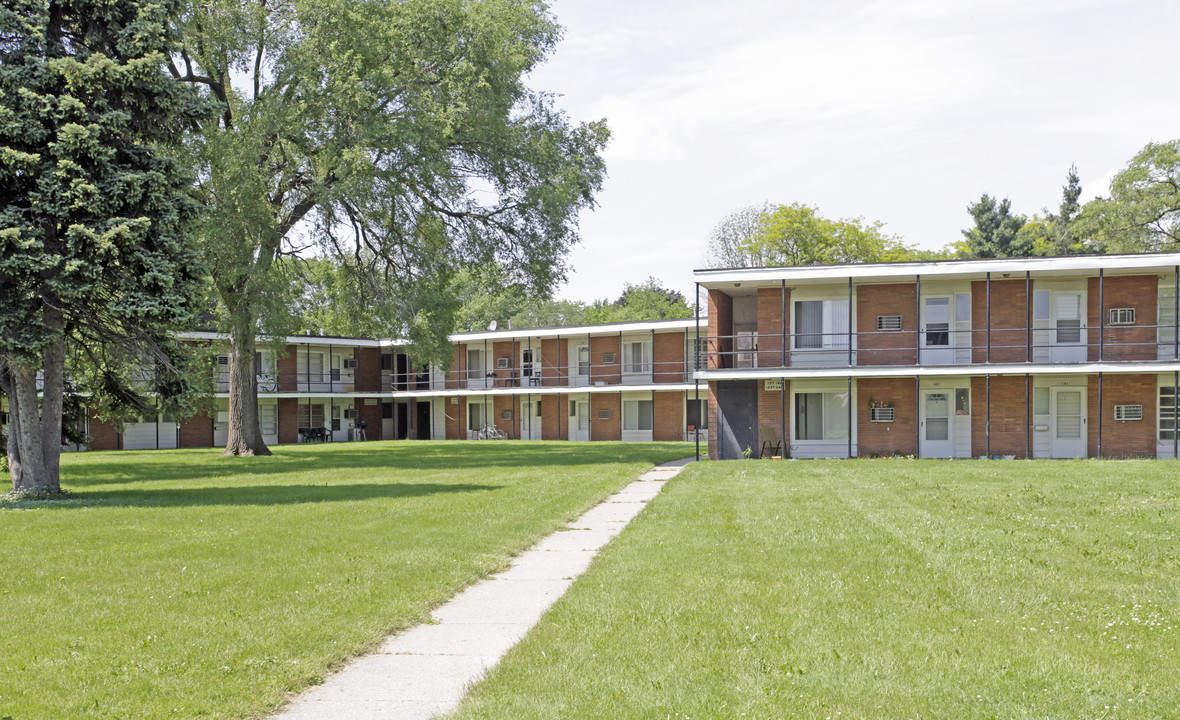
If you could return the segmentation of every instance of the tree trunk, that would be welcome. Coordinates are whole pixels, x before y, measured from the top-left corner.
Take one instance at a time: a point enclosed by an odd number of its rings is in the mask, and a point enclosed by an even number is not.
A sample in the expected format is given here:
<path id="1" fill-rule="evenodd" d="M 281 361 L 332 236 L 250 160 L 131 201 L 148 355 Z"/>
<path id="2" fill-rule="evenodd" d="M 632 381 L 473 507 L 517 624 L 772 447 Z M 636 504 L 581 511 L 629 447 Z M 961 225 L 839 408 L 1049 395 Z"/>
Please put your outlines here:
<path id="1" fill-rule="evenodd" d="M 16 400 L 20 409 L 19 416 L 19 428 L 13 434 L 13 439 L 20 444 L 21 468 L 18 476 L 14 478 L 14 490 L 52 493 L 60 490 L 60 485 L 57 477 L 50 478 L 46 469 L 41 419 L 38 410 L 37 370 L 24 365 L 17 365 L 12 368 L 13 381 Z"/>
<path id="2" fill-rule="evenodd" d="M 229 418 L 228 439 L 224 455 L 272 455 L 262 438 L 258 409 L 255 357 L 256 340 L 252 321 L 234 321 L 230 333 L 230 347 Z"/>
<path id="3" fill-rule="evenodd" d="M 53 492 L 60 491 L 60 459 L 63 436 L 63 408 L 65 360 L 64 322 L 60 310 L 47 306 L 43 315 L 47 326 L 55 331 L 53 339 L 43 352 L 43 368 L 41 410 L 41 434 L 45 473 L 52 487 L 47 489 Z"/>
<path id="4" fill-rule="evenodd" d="M 15 385 L 9 369 L 6 365 L 0 367 L 0 388 L 8 399 L 9 411 L 9 420 L 6 441 L 6 448 L 9 471 L 14 491 L 18 488 L 22 471 L 21 467 L 20 444 L 18 440 L 19 430 L 20 407 L 15 392 Z"/>

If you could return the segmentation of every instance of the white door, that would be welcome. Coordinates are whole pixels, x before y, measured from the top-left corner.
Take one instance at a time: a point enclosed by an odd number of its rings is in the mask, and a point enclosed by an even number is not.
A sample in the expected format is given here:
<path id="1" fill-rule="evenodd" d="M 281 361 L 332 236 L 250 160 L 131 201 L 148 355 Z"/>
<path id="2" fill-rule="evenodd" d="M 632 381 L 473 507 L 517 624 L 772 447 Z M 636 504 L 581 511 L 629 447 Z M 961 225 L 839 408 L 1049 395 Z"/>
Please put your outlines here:
<path id="1" fill-rule="evenodd" d="M 920 424 L 921 433 L 920 458 L 954 458 L 954 439 L 951 409 L 951 390 L 923 391 Z"/>
<path id="2" fill-rule="evenodd" d="M 1055 458 L 1080 458 L 1087 456 L 1086 417 L 1085 391 L 1080 388 L 1072 387 L 1055 387 L 1050 389 L 1050 438 L 1051 448 L 1050 457 Z"/>
<path id="3" fill-rule="evenodd" d="M 526 414 L 521 418 L 521 431 L 522 439 L 531 440 L 538 440 L 542 439 L 542 417 L 541 413 L 542 405 L 542 401 L 535 399 L 521 404 Z"/>
<path id="4" fill-rule="evenodd" d="M 1081 362 L 1087 360 L 1086 336 L 1083 297 L 1082 291 L 1052 291 L 1051 299 L 1050 362 Z"/>
<path id="5" fill-rule="evenodd" d="M 585 401 L 569 401 L 575 407 L 575 413 L 569 417 L 569 439 L 573 441 L 590 441 L 590 413 L 589 400 Z"/>
<path id="6" fill-rule="evenodd" d="M 948 365 L 954 363 L 954 351 L 951 341 L 952 295 L 928 296 L 923 299 L 923 314 L 921 326 L 921 364 L 938 365 Z"/>

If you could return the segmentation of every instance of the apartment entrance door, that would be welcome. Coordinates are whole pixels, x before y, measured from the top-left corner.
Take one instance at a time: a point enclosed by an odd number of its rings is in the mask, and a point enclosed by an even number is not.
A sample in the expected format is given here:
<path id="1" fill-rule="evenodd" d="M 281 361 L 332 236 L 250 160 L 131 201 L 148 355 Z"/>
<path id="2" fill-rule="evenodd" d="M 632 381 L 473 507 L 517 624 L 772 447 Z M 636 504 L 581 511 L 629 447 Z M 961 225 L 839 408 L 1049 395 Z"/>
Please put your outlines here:
<path id="1" fill-rule="evenodd" d="M 920 422 L 921 428 L 919 455 L 923 458 L 954 458 L 954 426 L 951 408 L 951 390 L 923 391 Z"/>
<path id="2" fill-rule="evenodd" d="M 521 434 L 522 439 L 531 440 L 538 440 L 542 439 L 542 417 L 541 413 L 542 405 L 542 401 L 538 399 L 533 399 L 522 403 Z"/>
<path id="3" fill-rule="evenodd" d="M 718 455 L 719 459 L 738 459 L 745 457 L 744 453 L 748 448 L 755 458 L 760 447 L 758 425 L 758 387 L 756 381 L 730 381 L 717 384 L 717 405 Z"/>
<path id="4" fill-rule="evenodd" d="M 590 404 L 588 400 L 570 400 L 569 437 L 570 441 L 590 441 Z"/>
<path id="5" fill-rule="evenodd" d="M 1087 358 L 1085 323 L 1083 319 L 1083 293 L 1079 291 L 1069 290 L 1067 291 L 1052 291 L 1051 299 L 1050 362 L 1084 362 Z"/>
<path id="6" fill-rule="evenodd" d="M 1077 458 L 1086 457 L 1087 453 L 1086 425 L 1087 425 L 1085 392 L 1081 388 L 1071 387 L 1052 387 L 1050 391 L 1050 438 L 1051 448 L 1050 457 L 1055 458 Z"/>

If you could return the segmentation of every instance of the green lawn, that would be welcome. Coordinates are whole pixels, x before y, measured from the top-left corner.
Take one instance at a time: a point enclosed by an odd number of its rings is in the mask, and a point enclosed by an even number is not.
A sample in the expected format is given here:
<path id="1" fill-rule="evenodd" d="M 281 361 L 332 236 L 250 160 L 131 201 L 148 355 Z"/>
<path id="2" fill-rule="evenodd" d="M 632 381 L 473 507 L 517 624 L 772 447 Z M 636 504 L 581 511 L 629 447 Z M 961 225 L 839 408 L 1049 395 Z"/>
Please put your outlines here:
<path id="1" fill-rule="evenodd" d="M 1180 463 L 1164 461 L 977 462 L 866 460 L 848 461 L 706 463 L 686 469 L 598 559 L 532 632 L 462 704 L 456 718 L 1146 718 L 1176 718 L 1180 705 Z"/>
<path id="2" fill-rule="evenodd" d="M 279 447 L 273 458 L 222 458 L 213 450 L 87 453 L 63 457 L 63 485 L 75 495 L 68 502 L 0 504 L 0 718 L 237 718 L 262 714 L 280 704 L 287 692 L 317 681 L 330 666 L 379 642 L 389 632 L 425 620 L 429 610 L 480 577 L 505 566 L 510 557 L 630 481 L 652 464 L 690 455 L 692 448 L 681 443 L 373 443 Z"/>

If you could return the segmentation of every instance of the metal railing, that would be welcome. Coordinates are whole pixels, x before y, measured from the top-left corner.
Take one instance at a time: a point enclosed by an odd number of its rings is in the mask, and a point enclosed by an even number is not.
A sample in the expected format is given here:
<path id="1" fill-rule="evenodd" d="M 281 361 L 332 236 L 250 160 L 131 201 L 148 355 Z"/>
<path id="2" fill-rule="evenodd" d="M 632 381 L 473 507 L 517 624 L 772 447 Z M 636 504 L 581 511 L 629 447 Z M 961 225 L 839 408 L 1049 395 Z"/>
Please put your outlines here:
<path id="1" fill-rule="evenodd" d="M 1148 324 L 1087 326 L 1059 324 L 1051 327 L 1047 322 L 1032 325 L 983 328 L 926 327 L 918 330 L 786 333 L 749 333 L 702 336 L 702 365 L 710 369 L 753 369 L 758 368 L 917 365 L 970 365 L 1063 364 L 1093 362 L 1132 362 L 1180 360 L 1177 343 L 1171 335 L 1174 324 Z"/>

